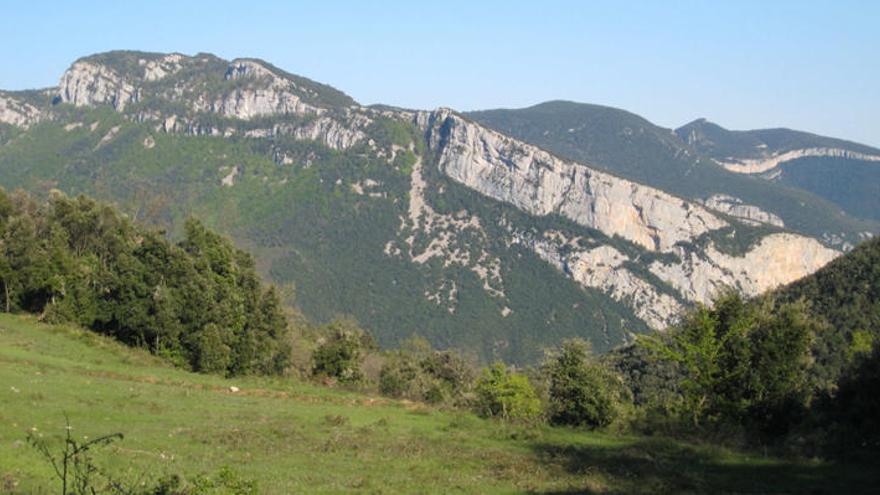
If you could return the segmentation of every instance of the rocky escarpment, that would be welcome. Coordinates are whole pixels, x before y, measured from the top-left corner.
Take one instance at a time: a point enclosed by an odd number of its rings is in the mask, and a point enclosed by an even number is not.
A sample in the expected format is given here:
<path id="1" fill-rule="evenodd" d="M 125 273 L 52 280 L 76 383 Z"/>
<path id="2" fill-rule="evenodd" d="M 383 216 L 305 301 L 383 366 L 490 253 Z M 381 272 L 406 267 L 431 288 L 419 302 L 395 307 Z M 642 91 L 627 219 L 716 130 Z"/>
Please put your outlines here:
<path id="1" fill-rule="evenodd" d="M 226 81 L 242 82 L 246 84 L 232 86 L 229 90 L 218 94 L 203 93 L 192 103 L 193 111 L 216 113 L 229 117 L 247 120 L 260 116 L 275 115 L 320 115 L 325 109 L 306 103 L 303 99 L 303 93 L 312 97 L 317 96 L 313 91 L 300 87 L 292 81 L 279 76 L 256 60 L 233 60 L 229 65 L 224 76 Z"/>
<path id="2" fill-rule="evenodd" d="M 729 195 L 721 194 L 715 194 L 702 201 L 702 204 L 711 209 L 730 215 L 750 224 L 754 225 L 767 224 L 779 227 L 785 227 L 783 220 L 777 215 L 767 212 L 756 206 L 746 204 L 740 199 Z"/>
<path id="3" fill-rule="evenodd" d="M 812 147 L 777 153 L 765 157 L 749 159 L 737 159 L 733 158 L 723 159 L 715 159 L 714 161 L 729 171 L 746 174 L 759 174 L 771 171 L 783 163 L 801 158 L 816 157 L 847 158 L 847 159 L 876 162 L 880 162 L 880 155 L 876 155 L 848 150 L 840 148 L 822 147 Z"/>
<path id="4" fill-rule="evenodd" d="M 123 111 L 128 104 L 137 101 L 139 92 L 134 82 L 125 79 L 108 66 L 88 61 L 83 60 L 75 62 L 62 76 L 58 88 L 58 98 L 61 102 L 68 103 L 78 106 L 92 106 L 108 104 L 118 111 Z"/>
<path id="5" fill-rule="evenodd" d="M 81 106 L 109 105 L 123 114 L 137 103 L 137 111 L 129 116 L 139 122 L 155 122 L 156 130 L 200 135 L 229 136 L 240 134 L 250 137 L 289 136 L 296 140 L 314 140 L 334 149 L 346 149 L 365 139 L 364 129 L 372 122 L 372 110 L 349 104 L 351 99 L 331 88 L 283 72 L 261 61 L 252 59 L 238 59 L 228 62 L 209 55 L 185 56 L 178 54 L 163 55 L 131 53 L 117 56 L 123 60 L 110 63 L 113 57 L 104 55 L 82 59 L 74 63 L 63 75 L 59 84 L 56 101 Z M 276 116 L 276 121 L 257 127 L 242 123 Z M 218 115 L 232 120 L 221 124 L 206 115 Z"/>
<path id="6" fill-rule="evenodd" d="M 840 254 L 811 238 L 787 233 L 766 236 L 740 256 L 724 253 L 711 241 L 703 248 L 698 247 L 702 238 L 721 229 L 737 228 L 705 208 L 655 189 L 597 171 L 588 166 L 561 159 L 545 151 L 483 127 L 442 108 L 432 113 L 419 113 L 414 121 L 426 131 L 426 139 L 441 172 L 453 180 L 494 199 L 504 202 L 533 215 L 559 215 L 611 238 L 622 239 L 648 253 L 664 254 L 664 261 L 654 261 L 648 266 L 652 277 L 629 269 L 639 262 L 610 245 L 580 246 L 545 232 L 534 235 L 515 234 L 514 242 L 524 245 L 584 286 L 597 289 L 628 305 L 652 328 L 664 328 L 680 312 L 681 303 L 657 285 L 658 281 L 684 301 L 707 302 L 723 287 L 734 287 L 751 296 L 811 273 Z M 778 218 L 733 198 L 713 197 L 709 203 L 715 209 L 750 223 L 782 224 Z"/>
<path id="7" fill-rule="evenodd" d="M 618 236 L 650 250 L 667 250 L 678 242 L 689 241 L 708 231 L 724 227 L 727 223 L 700 206 L 655 189 L 603 173 L 580 164 L 560 159 L 540 149 L 483 127 L 448 110 L 442 109 L 429 114 L 420 114 L 417 121 L 426 130 L 428 143 L 437 155 L 439 168 L 449 177 L 492 198 L 511 204 L 533 215 L 559 214 L 581 225 L 598 230 L 611 237 Z"/>
<path id="8" fill-rule="evenodd" d="M 742 256 L 732 256 L 721 252 L 713 245 L 709 245 L 705 251 L 700 252 L 677 246 L 673 251 L 681 261 L 674 263 L 665 263 L 658 261 L 651 264 L 650 269 L 657 276 L 674 287 L 688 300 L 707 302 L 723 287 L 733 287 L 745 294 L 752 296 L 791 282 L 812 273 L 839 255 L 837 251 L 830 250 L 814 239 L 788 233 L 767 235 Z"/>
<path id="9" fill-rule="evenodd" d="M 524 246 L 583 286 L 593 288 L 605 293 L 613 299 L 630 307 L 638 318 L 644 321 L 652 329 L 661 330 L 670 324 L 682 312 L 682 305 L 677 299 L 660 290 L 653 284 L 633 272 L 626 264 L 632 261 L 627 256 L 611 246 L 603 245 L 581 248 L 577 239 L 568 239 L 561 232 L 549 231 L 539 237 L 519 232 L 513 233 L 512 243 Z"/>
<path id="10" fill-rule="evenodd" d="M 7 93 L 0 92 L 0 123 L 10 124 L 14 126 L 26 128 L 41 120 L 43 116 L 40 109 Z"/>

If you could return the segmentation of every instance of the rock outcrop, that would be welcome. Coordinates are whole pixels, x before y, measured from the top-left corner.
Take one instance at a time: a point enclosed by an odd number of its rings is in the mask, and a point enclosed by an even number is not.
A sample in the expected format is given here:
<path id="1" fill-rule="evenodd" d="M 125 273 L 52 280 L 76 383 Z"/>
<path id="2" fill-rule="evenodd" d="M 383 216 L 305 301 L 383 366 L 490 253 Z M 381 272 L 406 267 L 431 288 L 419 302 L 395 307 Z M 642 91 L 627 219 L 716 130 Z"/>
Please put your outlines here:
<path id="1" fill-rule="evenodd" d="M 767 235 L 743 256 L 737 257 L 720 252 L 711 243 L 703 253 L 677 246 L 673 251 L 681 261 L 677 263 L 664 263 L 656 260 L 650 267 L 651 272 L 674 287 L 689 301 L 708 302 L 723 287 L 733 287 L 751 296 L 788 283 L 814 272 L 841 253 L 827 248 L 814 239 L 789 233 Z"/>
<path id="2" fill-rule="evenodd" d="M 59 83 L 58 95 L 61 101 L 78 106 L 91 106 L 108 104 L 118 111 L 123 111 L 128 104 L 137 101 L 139 93 L 133 81 L 128 81 L 107 66 L 89 61 L 82 60 L 74 63 L 63 75 Z"/>
<path id="3" fill-rule="evenodd" d="M 661 291 L 654 285 L 632 272 L 625 264 L 630 261 L 627 256 L 610 246 L 606 245 L 585 249 L 578 248 L 576 243 L 555 232 L 547 232 L 542 238 L 536 239 L 528 235 L 518 234 L 513 236 L 513 243 L 523 245 L 534 252 L 542 259 L 568 275 L 582 286 L 599 290 L 613 299 L 630 307 L 638 318 L 644 321 L 652 329 L 661 330 L 673 322 L 682 309 L 682 305 L 673 297 Z"/>
<path id="4" fill-rule="evenodd" d="M 757 206 L 744 204 L 741 199 L 731 196 L 723 194 L 716 194 L 702 201 L 703 205 L 711 209 L 724 213 L 742 220 L 752 225 L 767 224 L 779 227 L 784 227 L 784 222 L 779 216 L 763 210 Z"/>
<path id="5" fill-rule="evenodd" d="M 597 289 L 630 306 L 636 314 L 652 328 L 665 328 L 682 309 L 679 301 L 656 286 L 658 280 L 680 296 L 682 301 L 707 302 L 723 287 L 735 287 L 749 295 L 754 295 L 812 273 L 839 254 L 811 238 L 789 233 L 768 235 L 741 256 L 732 256 L 721 251 L 710 241 L 707 247 L 698 249 L 698 239 L 713 231 L 733 226 L 701 205 L 684 200 L 661 191 L 601 172 L 584 165 L 560 159 L 545 151 L 483 127 L 447 109 L 415 115 L 415 122 L 425 130 L 428 145 L 436 157 L 439 170 L 453 180 L 494 199 L 510 204 L 527 213 L 540 216 L 557 214 L 612 238 L 621 238 L 649 252 L 663 253 L 675 261 L 654 261 L 648 268 L 656 280 L 632 271 L 627 264 L 636 262 L 608 244 L 585 249 L 570 244 L 568 250 L 543 238 L 519 237 L 515 242 L 526 245 L 540 257 L 566 273 L 583 286 Z M 706 203 L 710 207 L 751 224 L 759 222 L 782 226 L 780 218 L 731 197 L 714 196 Z"/>
<path id="6" fill-rule="evenodd" d="M 838 148 L 824 147 L 814 147 L 793 150 L 753 159 L 731 159 L 723 160 L 715 159 L 714 161 L 729 171 L 746 174 L 758 174 L 771 171 L 783 163 L 801 158 L 812 157 L 824 157 L 843 158 L 876 162 L 880 161 L 880 156 Z"/>
<path id="7" fill-rule="evenodd" d="M 9 94 L 0 92 L 0 122 L 19 127 L 26 128 L 40 121 L 43 117 L 41 111 L 36 107 L 30 104 L 20 100 Z"/>
<path id="8" fill-rule="evenodd" d="M 513 205 L 533 215 L 560 214 L 586 227 L 598 230 L 610 237 L 618 236 L 650 250 L 667 250 L 679 242 L 691 240 L 707 231 L 724 227 L 727 223 L 699 205 L 688 202 L 664 192 L 607 174 L 576 163 L 560 159 L 543 150 L 488 129 L 465 119 L 449 110 L 441 109 L 429 115 L 420 115 L 416 120 L 426 128 L 428 142 L 437 155 L 440 170 L 452 179 L 488 196 Z"/>

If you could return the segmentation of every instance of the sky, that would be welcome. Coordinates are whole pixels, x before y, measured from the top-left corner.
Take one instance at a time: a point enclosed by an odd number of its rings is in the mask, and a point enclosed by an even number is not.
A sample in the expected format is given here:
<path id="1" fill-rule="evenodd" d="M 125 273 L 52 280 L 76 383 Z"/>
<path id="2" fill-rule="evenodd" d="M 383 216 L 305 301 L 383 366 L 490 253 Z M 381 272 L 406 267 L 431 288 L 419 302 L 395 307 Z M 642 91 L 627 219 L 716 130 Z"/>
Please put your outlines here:
<path id="1" fill-rule="evenodd" d="M 460 110 L 524 107 L 554 98 L 622 107 L 665 127 L 677 127 L 702 116 L 730 129 L 788 127 L 880 146 L 880 1 L 860 1 L 718 1 L 556 1 L 379 1 L 163 1 L 37 1 L 1 0 L 0 30 L 6 41 L 0 45 L 0 89 L 26 89 L 55 85 L 64 70 L 80 56 L 115 49 L 189 53 L 210 52 L 225 58 L 258 57 L 290 72 L 335 86 L 365 104 L 381 103 L 424 110 L 444 106 Z"/>

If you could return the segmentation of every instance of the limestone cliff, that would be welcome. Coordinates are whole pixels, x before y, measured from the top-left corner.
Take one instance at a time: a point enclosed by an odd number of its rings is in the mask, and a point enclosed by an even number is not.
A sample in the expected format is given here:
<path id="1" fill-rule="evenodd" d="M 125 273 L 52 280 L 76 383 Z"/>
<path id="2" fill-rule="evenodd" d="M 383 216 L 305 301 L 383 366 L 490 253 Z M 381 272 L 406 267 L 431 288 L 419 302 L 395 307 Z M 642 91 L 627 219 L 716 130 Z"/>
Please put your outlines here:
<path id="1" fill-rule="evenodd" d="M 840 148 L 826 147 L 811 147 L 770 154 L 759 158 L 747 158 L 737 159 L 733 158 L 723 159 L 716 159 L 714 161 L 729 171 L 746 174 L 757 174 L 769 172 L 785 162 L 810 157 L 824 157 L 843 158 L 874 162 L 880 162 L 880 155 L 864 153 Z"/>
<path id="2" fill-rule="evenodd" d="M 723 194 L 715 194 L 704 200 L 702 204 L 709 208 L 732 216 L 753 225 L 767 224 L 779 227 L 785 227 L 783 220 L 777 215 L 767 212 L 756 206 L 745 204 L 741 199 L 731 196 Z"/>
<path id="3" fill-rule="evenodd" d="M 734 287 L 751 296 L 812 273 L 839 254 L 811 238 L 789 233 L 767 235 L 739 257 L 724 253 L 710 241 L 705 248 L 698 248 L 699 240 L 709 233 L 734 226 L 701 205 L 684 200 L 661 191 L 598 171 L 586 165 L 563 160 L 545 151 L 483 127 L 446 109 L 415 115 L 415 122 L 425 130 L 427 141 L 441 172 L 453 180 L 494 199 L 504 202 L 533 215 L 560 215 L 610 238 L 622 239 L 648 252 L 663 253 L 672 261 L 654 261 L 649 267 L 651 273 L 684 301 L 707 302 L 724 286 Z M 656 285 L 657 281 L 628 269 L 627 263 L 638 263 L 610 245 L 586 248 L 570 244 L 567 250 L 545 233 L 541 236 L 517 235 L 514 241 L 524 245 L 584 286 L 598 289 L 627 304 L 652 328 L 664 328 L 680 312 L 681 304 Z M 714 197 L 707 201 L 707 206 L 752 224 L 763 223 L 781 226 L 779 218 L 730 197 Z"/>
<path id="4" fill-rule="evenodd" d="M 14 126 L 26 128 L 42 119 L 43 115 L 38 108 L 7 93 L 0 92 L 0 123 L 10 124 Z"/>
<path id="5" fill-rule="evenodd" d="M 560 214 L 586 227 L 598 230 L 611 237 L 618 236 L 650 250 L 667 250 L 679 242 L 691 240 L 705 232 L 724 227 L 726 222 L 699 205 L 688 202 L 664 192 L 607 174 L 576 163 L 560 159 L 540 149 L 483 127 L 446 109 L 441 109 L 429 115 L 421 115 L 418 119 L 426 128 L 428 142 L 437 155 L 439 168 L 451 178 L 492 198 L 509 203 L 531 214 L 538 215 Z"/>

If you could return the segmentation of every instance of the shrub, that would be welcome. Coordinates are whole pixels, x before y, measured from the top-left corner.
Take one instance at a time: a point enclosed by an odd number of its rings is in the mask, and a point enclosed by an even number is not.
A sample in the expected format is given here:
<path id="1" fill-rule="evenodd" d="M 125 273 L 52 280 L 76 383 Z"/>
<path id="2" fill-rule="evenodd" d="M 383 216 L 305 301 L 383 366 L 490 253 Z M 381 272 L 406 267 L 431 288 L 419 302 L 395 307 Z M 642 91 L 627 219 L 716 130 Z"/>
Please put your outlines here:
<path id="1" fill-rule="evenodd" d="M 387 361 L 380 371 L 379 386 L 380 393 L 395 398 L 400 398 L 410 394 L 412 386 L 418 375 L 418 371 L 411 361 L 402 356 L 397 356 Z"/>
<path id="2" fill-rule="evenodd" d="M 363 377 L 360 366 L 364 352 L 375 347 L 371 337 L 354 322 L 349 320 L 336 320 L 328 325 L 325 331 L 330 334 L 321 340 L 313 355 L 313 365 L 312 372 L 314 376 L 325 376 L 334 378 L 344 383 L 354 383 L 360 381 Z"/>
<path id="3" fill-rule="evenodd" d="M 483 375 L 478 381 L 475 389 L 477 398 L 475 405 L 477 413 L 485 417 L 497 417 L 507 420 L 536 420 L 541 414 L 541 404 L 534 389 L 526 376 L 514 372 L 508 371 L 502 363 L 497 363 L 483 370 Z"/>
<path id="4" fill-rule="evenodd" d="M 618 415 L 618 404 L 620 400 L 619 385 L 610 371 L 599 363 L 589 362 L 588 357 L 589 347 L 583 340 L 572 340 L 564 343 L 559 353 L 545 364 L 545 369 L 549 379 L 549 420 L 555 424 L 577 426 L 585 426 L 591 428 L 603 427 L 612 423 Z"/>

